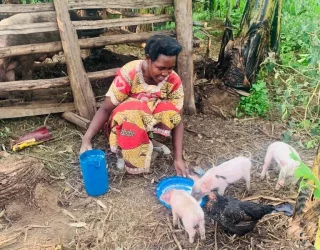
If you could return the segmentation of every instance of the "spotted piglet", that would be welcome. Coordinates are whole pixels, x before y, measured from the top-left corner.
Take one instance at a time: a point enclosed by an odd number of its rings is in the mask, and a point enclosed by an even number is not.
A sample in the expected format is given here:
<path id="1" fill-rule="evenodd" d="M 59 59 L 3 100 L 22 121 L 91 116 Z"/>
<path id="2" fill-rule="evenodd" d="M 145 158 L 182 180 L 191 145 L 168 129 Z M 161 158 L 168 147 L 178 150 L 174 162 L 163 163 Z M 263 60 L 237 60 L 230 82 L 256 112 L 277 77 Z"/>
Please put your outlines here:
<path id="1" fill-rule="evenodd" d="M 176 226 L 179 218 L 181 218 L 183 225 L 189 236 L 189 242 L 192 243 L 194 242 L 194 237 L 196 233 L 195 227 L 198 226 L 201 240 L 205 240 L 205 228 L 204 213 L 198 202 L 189 194 L 184 190 L 171 189 L 160 196 L 160 199 L 170 205 L 172 209 L 173 219 L 173 225 Z"/>
<path id="2" fill-rule="evenodd" d="M 243 178 L 246 182 L 248 192 L 250 188 L 251 170 L 251 166 L 252 166 L 250 158 L 240 156 L 223 163 L 217 167 L 213 167 L 206 172 L 200 179 L 191 178 L 195 180 L 192 190 L 192 195 L 196 200 L 200 200 L 204 196 L 210 193 L 212 190 L 217 189 L 219 195 L 224 195 L 225 190 L 229 184 L 231 184 Z"/>
<path id="3" fill-rule="evenodd" d="M 264 161 L 264 165 L 261 173 L 259 178 L 264 179 L 266 175 L 268 179 L 269 177 L 268 172 L 268 168 L 271 163 L 272 159 L 276 160 L 277 166 L 280 170 L 276 186 L 276 190 L 278 190 L 285 185 L 286 178 L 287 180 L 288 178 L 293 185 L 299 180 L 294 178 L 294 173 L 295 169 L 300 165 L 300 162 L 293 160 L 290 155 L 292 151 L 300 160 L 299 155 L 293 147 L 283 142 L 274 142 L 267 148 L 267 152 Z"/>

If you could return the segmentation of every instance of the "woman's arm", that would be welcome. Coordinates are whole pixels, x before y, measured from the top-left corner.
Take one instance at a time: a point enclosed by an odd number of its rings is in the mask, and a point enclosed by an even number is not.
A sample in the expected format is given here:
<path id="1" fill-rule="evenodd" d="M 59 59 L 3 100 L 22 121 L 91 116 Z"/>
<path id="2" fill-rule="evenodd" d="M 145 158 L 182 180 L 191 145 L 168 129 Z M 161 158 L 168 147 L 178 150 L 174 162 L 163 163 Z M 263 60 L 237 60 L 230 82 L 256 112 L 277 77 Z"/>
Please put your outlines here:
<path id="1" fill-rule="evenodd" d="M 187 170 L 185 166 L 185 164 L 182 158 L 183 143 L 183 139 L 184 127 L 183 120 L 181 119 L 180 123 L 174 128 L 172 132 L 173 132 L 172 137 L 173 150 L 174 166 L 176 170 L 178 175 L 181 175 L 185 177 L 187 176 Z M 180 114 L 182 118 L 182 110 L 180 113 Z"/>
<path id="2" fill-rule="evenodd" d="M 104 125 L 108 120 L 111 113 L 116 106 L 111 102 L 110 97 L 106 97 L 105 100 L 100 108 L 99 108 L 92 121 L 82 140 L 82 144 L 80 150 L 80 154 L 87 150 L 92 149 L 92 145 L 91 141 L 94 136 L 102 129 Z"/>

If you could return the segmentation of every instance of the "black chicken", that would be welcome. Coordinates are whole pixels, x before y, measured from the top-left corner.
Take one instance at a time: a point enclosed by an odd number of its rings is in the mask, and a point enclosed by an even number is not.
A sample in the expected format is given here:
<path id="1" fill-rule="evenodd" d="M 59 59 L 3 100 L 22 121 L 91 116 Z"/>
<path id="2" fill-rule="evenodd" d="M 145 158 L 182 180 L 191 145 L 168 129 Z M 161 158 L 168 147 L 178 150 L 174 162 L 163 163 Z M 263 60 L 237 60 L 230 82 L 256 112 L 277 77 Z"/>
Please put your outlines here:
<path id="1" fill-rule="evenodd" d="M 214 195 L 210 195 L 210 200 L 206 207 L 206 212 L 210 218 L 219 223 L 223 228 L 227 232 L 241 236 L 253 230 L 259 220 L 264 216 L 274 211 L 280 212 L 282 211 L 287 212 L 287 215 L 290 214 L 290 207 L 292 216 L 292 208 L 290 204 L 281 204 L 276 206 L 270 205 L 263 205 L 252 202 L 245 201 L 241 201 L 232 197 L 228 196 L 222 196 L 215 192 Z"/>

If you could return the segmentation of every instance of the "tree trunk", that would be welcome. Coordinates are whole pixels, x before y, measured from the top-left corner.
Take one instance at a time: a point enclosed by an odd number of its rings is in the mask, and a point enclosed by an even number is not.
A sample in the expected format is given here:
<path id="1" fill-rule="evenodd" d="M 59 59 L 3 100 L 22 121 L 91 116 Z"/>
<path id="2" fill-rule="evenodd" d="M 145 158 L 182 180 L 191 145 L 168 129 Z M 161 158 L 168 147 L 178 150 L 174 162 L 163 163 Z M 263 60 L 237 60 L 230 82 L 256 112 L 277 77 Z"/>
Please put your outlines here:
<path id="1" fill-rule="evenodd" d="M 225 85 L 242 89 L 250 89 L 251 85 L 255 82 L 260 65 L 266 57 L 269 52 L 279 53 L 280 29 L 280 16 L 282 5 L 282 0 L 248 0 L 241 20 L 240 31 L 235 40 L 233 38 L 230 22 L 227 16 L 225 31 L 220 51 L 218 65 L 220 72 L 220 76 L 225 84 Z"/>
<path id="2" fill-rule="evenodd" d="M 0 206 L 4 205 L 7 201 L 11 200 L 16 197 L 24 195 L 32 190 L 33 190 L 35 184 L 44 165 L 36 159 L 19 155 L 11 155 L 5 158 L 0 158 Z"/>

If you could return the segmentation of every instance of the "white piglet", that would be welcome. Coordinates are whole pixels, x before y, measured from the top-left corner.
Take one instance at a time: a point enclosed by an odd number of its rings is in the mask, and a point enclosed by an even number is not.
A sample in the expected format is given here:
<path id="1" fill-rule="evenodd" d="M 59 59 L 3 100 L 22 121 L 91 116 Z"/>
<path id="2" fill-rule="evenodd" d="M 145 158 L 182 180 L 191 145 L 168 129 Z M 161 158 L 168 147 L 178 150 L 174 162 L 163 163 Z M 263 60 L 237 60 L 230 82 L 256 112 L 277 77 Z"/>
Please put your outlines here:
<path id="1" fill-rule="evenodd" d="M 225 190 L 229 184 L 231 184 L 243 178 L 246 182 L 247 189 L 249 192 L 250 186 L 251 172 L 251 168 L 252 164 L 250 158 L 240 156 L 223 163 L 217 167 L 213 167 L 206 172 L 201 178 L 195 181 L 192 190 L 192 195 L 196 200 L 200 200 L 204 196 L 210 193 L 213 189 L 218 189 L 219 195 L 224 195 Z"/>
<path id="2" fill-rule="evenodd" d="M 171 189 L 160 196 L 160 199 L 164 201 L 171 206 L 172 210 L 173 218 L 173 225 L 176 226 L 179 218 L 181 218 L 183 225 L 189 236 L 189 242 L 193 244 L 196 231 L 195 227 L 198 226 L 201 240 L 205 240 L 205 226 L 204 213 L 198 202 L 189 194 L 183 190 Z"/>
<path id="3" fill-rule="evenodd" d="M 295 169 L 301 164 L 297 161 L 293 160 L 290 155 L 292 151 L 300 160 L 299 155 L 293 147 L 283 142 L 274 142 L 267 148 L 267 152 L 264 161 L 264 165 L 261 173 L 259 178 L 264 179 L 266 175 L 269 179 L 268 170 L 273 158 L 276 161 L 277 165 L 280 170 L 276 186 L 276 190 L 278 190 L 285 185 L 286 179 L 289 179 L 291 183 L 295 183 L 299 180 L 294 178 L 294 173 Z"/>

